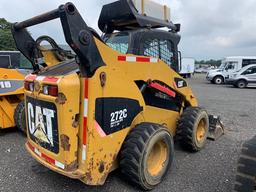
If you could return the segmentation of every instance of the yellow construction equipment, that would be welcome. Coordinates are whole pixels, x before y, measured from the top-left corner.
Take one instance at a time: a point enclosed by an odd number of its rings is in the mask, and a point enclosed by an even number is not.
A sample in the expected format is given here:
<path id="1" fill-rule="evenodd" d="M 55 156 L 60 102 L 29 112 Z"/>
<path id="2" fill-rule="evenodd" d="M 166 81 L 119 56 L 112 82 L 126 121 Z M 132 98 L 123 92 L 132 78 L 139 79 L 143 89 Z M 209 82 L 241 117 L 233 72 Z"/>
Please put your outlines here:
<path id="1" fill-rule="evenodd" d="M 57 9 L 22 22 L 14 24 L 12 32 L 18 48 L 33 64 L 37 70 L 25 78 L 25 100 L 28 135 L 26 147 L 29 152 L 37 161 L 54 171 L 72 178 L 79 179 L 89 185 L 103 185 L 109 173 L 119 167 L 127 178 L 144 189 L 151 189 L 161 182 L 171 166 L 174 155 L 173 137 L 177 135 L 183 147 L 192 151 L 199 151 L 204 147 L 209 129 L 209 121 L 207 112 L 198 106 L 197 101 L 188 84 L 176 71 L 178 71 L 178 51 L 177 46 L 180 40 L 179 31 L 180 25 L 172 23 L 167 17 L 169 10 L 158 5 L 159 10 L 165 10 L 164 18 L 146 15 L 144 11 L 151 9 L 143 4 L 144 10 L 141 14 L 133 0 L 120 0 L 103 7 L 99 21 L 99 27 L 105 34 L 102 38 L 84 22 L 75 6 L 71 3 L 63 4 Z M 52 67 L 41 70 L 41 66 L 47 65 L 44 55 L 37 42 L 31 37 L 25 28 L 58 18 L 60 18 L 66 41 L 75 53 L 77 58 L 57 63 Z M 169 31 L 156 29 L 166 27 Z M 147 6 L 151 6 L 149 2 Z"/>
<path id="2" fill-rule="evenodd" d="M 1 51 L 0 54 L 0 129 L 11 128 L 17 126 L 20 130 L 24 132 L 26 131 L 25 116 L 25 110 L 24 112 L 25 107 L 23 102 L 24 96 L 23 82 L 26 75 L 31 73 L 31 68 L 30 64 L 26 61 L 18 51 Z M 24 62 L 28 64 L 24 66 Z"/>
<path id="3" fill-rule="evenodd" d="M 27 75 L 33 72 L 33 68 L 30 62 L 18 51 L 0 51 L 0 129 L 4 129 L 11 128 L 16 126 L 22 132 L 26 133 L 25 111 L 24 98 L 24 80 Z M 40 49 L 48 65 L 41 66 L 41 71 L 44 67 L 44 71 L 49 67 L 53 66 L 61 61 L 72 58 L 74 57 L 72 53 L 61 48 L 50 38 L 46 36 L 42 36 L 37 39 L 37 45 Z M 40 45 L 42 41 L 48 41 L 52 48 L 51 50 L 47 50 L 42 46 Z M 37 71 L 37 67 L 33 67 Z"/>

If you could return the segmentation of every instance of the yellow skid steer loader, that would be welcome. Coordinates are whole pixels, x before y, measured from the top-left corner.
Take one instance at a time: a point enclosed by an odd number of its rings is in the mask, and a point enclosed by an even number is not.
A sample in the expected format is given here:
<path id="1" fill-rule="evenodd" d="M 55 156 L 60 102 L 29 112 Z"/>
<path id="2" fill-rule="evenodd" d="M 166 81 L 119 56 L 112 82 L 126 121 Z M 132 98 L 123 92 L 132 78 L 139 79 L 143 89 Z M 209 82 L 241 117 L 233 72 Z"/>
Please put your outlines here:
<path id="1" fill-rule="evenodd" d="M 22 132 L 26 133 L 26 129 L 24 97 L 24 81 L 25 77 L 34 71 L 38 71 L 37 66 L 33 68 L 30 62 L 18 51 L 0 51 L 0 129 L 4 129 L 11 128 L 16 126 Z M 50 38 L 46 36 L 41 36 L 37 41 L 36 45 L 41 51 L 47 63 L 47 65 L 40 66 L 41 70 L 54 65 L 60 62 L 74 57 L 72 53 L 61 48 Z M 41 44 L 44 41 L 48 42 L 51 46 L 52 49 L 50 51 L 45 49 Z"/>
<path id="2" fill-rule="evenodd" d="M 26 128 L 24 108 L 24 101 L 23 103 L 24 95 L 23 83 L 25 76 L 31 73 L 30 65 L 22 66 L 22 61 L 27 61 L 24 59 L 22 59 L 22 55 L 17 51 L 0 51 L 0 129 L 4 129 L 11 128 L 17 126 L 19 130 L 25 132 Z"/>
<path id="3" fill-rule="evenodd" d="M 175 25 L 169 20 L 166 6 L 162 7 L 164 11 L 163 18 L 151 17 L 136 8 L 137 2 L 129 0 L 120 0 L 103 7 L 99 21 L 99 28 L 106 34 L 102 38 L 85 23 L 75 6 L 71 3 L 63 4 L 57 9 L 22 22 L 13 25 L 13 35 L 19 50 L 36 65 L 48 65 L 36 42 L 27 31 L 28 27 L 59 18 L 62 26 L 66 41 L 76 55 L 76 59 L 70 59 L 43 70 L 39 66 L 37 72 L 25 78 L 25 100 L 28 135 L 26 147 L 30 154 L 40 163 L 54 171 L 72 178 L 78 179 L 89 185 L 103 185 L 109 173 L 119 167 L 129 180 L 144 189 L 151 189 L 161 182 L 171 166 L 174 155 L 173 137 L 177 135 L 183 147 L 191 151 L 199 151 L 204 147 L 209 129 L 209 120 L 207 112 L 198 106 L 197 101 L 188 84 L 178 73 L 178 51 L 177 46 L 180 40 L 179 31 L 180 25 Z M 162 27 L 166 27 L 170 31 L 158 30 Z M 148 6 L 156 6 L 148 2 Z"/>

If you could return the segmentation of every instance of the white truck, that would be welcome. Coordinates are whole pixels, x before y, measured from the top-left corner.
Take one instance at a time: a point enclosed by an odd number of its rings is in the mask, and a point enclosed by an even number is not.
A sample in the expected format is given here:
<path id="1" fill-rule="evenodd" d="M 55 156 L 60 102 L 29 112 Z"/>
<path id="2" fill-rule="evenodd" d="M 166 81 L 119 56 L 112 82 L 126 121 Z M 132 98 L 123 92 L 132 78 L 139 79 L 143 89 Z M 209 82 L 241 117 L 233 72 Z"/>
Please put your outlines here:
<path id="1" fill-rule="evenodd" d="M 222 84 L 226 81 L 225 80 L 229 79 L 230 75 L 244 67 L 248 65 L 255 64 L 256 64 L 256 56 L 235 56 L 233 57 L 227 57 L 222 60 L 222 62 L 221 66 L 217 69 L 211 70 L 207 73 L 206 78 L 209 81 L 214 84 Z"/>
<path id="2" fill-rule="evenodd" d="M 195 59 L 193 58 L 182 58 L 180 64 L 180 70 L 179 74 L 185 78 L 190 78 L 191 76 L 195 71 Z"/>

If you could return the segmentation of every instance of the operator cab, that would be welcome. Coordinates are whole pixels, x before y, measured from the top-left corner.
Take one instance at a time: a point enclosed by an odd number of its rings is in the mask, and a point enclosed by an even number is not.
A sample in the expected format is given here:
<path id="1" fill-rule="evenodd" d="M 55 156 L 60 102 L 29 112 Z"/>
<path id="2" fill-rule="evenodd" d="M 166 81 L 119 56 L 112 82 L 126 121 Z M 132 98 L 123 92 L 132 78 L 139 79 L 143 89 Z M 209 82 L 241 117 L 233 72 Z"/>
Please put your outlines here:
<path id="1" fill-rule="evenodd" d="M 150 8 L 151 4 L 144 4 L 144 0 L 140 2 L 145 6 L 139 7 L 141 4 L 136 1 L 125 1 L 121 0 L 104 6 L 101 13 L 98 24 L 103 33 L 105 33 L 103 40 L 111 48 L 124 54 L 130 54 L 146 56 L 157 58 L 159 58 L 176 71 L 179 71 L 178 46 L 181 37 L 177 33 L 181 29 L 179 24 L 174 25 L 170 20 L 170 10 L 165 6 L 161 6 L 156 10 L 159 10 L 159 18 L 146 15 L 152 12 L 145 12 Z M 158 28 L 166 28 L 169 30 L 161 30 Z"/>
<path id="2" fill-rule="evenodd" d="M 32 64 L 18 51 L 0 51 L 0 68 L 13 69 L 28 69 L 28 70 L 32 69 Z"/>

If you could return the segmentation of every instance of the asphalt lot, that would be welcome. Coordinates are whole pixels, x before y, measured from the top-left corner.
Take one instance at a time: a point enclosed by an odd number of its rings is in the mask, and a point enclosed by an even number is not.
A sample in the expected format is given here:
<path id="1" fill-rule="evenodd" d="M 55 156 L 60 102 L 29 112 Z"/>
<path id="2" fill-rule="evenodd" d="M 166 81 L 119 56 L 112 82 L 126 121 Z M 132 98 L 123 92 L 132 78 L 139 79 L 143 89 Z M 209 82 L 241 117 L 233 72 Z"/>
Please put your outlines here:
<path id="1" fill-rule="evenodd" d="M 169 172 L 164 182 L 157 187 L 154 191 L 189 192 L 227 192 L 231 191 L 234 182 L 236 169 L 236 163 L 242 142 L 250 138 L 256 134 L 256 89 L 246 89 L 242 90 L 223 85 L 218 86 L 210 84 L 205 80 L 204 75 L 197 75 L 188 81 L 199 101 L 200 105 L 207 109 L 209 113 L 215 114 L 221 116 L 226 128 L 226 134 L 217 141 L 208 141 L 205 149 L 198 153 L 189 153 L 182 151 L 176 144 L 175 159 L 172 168 Z M 104 186 L 98 187 L 93 187 L 87 186 L 76 180 L 73 180 L 53 172 L 40 165 L 30 157 L 24 148 L 25 137 L 15 130 L 0 131 L 0 192 L 13 192 L 18 191 L 31 192 L 74 191 L 78 192 L 93 191 L 105 191 L 118 192 L 135 191 L 139 190 L 121 179 L 123 176 L 117 171 L 110 174 Z"/>

